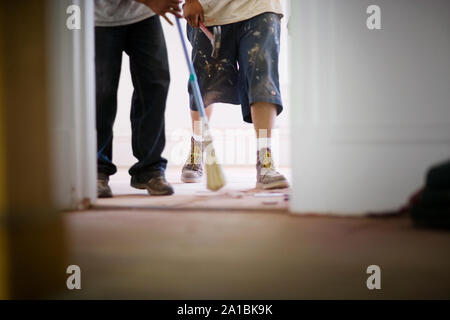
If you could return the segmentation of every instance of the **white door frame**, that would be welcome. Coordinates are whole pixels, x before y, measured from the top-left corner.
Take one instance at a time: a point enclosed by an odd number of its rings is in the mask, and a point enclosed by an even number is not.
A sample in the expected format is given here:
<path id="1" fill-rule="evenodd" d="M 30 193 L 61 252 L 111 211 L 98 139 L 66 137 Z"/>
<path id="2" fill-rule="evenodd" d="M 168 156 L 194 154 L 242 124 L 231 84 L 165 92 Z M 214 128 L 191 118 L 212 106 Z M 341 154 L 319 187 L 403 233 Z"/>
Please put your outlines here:
<path id="1" fill-rule="evenodd" d="M 66 210 L 83 209 L 90 206 L 96 199 L 96 137 L 95 114 L 95 63 L 94 26 L 94 3 L 90 0 L 47 0 L 49 19 L 48 29 L 50 50 L 49 63 L 50 87 L 50 96 L 52 109 L 51 134 L 53 148 L 54 188 L 54 197 L 56 205 L 59 209 Z M 73 5 L 80 9 L 81 29 L 70 30 L 66 24 L 67 20 L 72 13 L 67 12 L 68 8 Z"/>

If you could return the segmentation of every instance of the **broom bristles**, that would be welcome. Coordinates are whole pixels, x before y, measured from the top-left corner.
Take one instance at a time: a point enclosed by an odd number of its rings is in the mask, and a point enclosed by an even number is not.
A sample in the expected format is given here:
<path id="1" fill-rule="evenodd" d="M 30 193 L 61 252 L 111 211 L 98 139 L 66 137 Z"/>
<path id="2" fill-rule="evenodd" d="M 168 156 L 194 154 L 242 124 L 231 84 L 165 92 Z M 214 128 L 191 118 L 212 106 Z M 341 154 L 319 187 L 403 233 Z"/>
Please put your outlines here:
<path id="1" fill-rule="evenodd" d="M 206 152 L 206 159 L 205 164 L 207 180 L 207 188 L 212 191 L 216 191 L 222 188 L 226 184 L 222 168 L 218 163 L 213 145 L 212 138 L 210 133 L 209 128 L 206 122 L 204 122 L 204 132 Z"/>
<path id="2" fill-rule="evenodd" d="M 225 184 L 225 181 L 221 166 L 216 163 L 211 165 L 206 165 L 207 184 L 207 188 L 212 191 L 217 191 L 222 188 Z"/>

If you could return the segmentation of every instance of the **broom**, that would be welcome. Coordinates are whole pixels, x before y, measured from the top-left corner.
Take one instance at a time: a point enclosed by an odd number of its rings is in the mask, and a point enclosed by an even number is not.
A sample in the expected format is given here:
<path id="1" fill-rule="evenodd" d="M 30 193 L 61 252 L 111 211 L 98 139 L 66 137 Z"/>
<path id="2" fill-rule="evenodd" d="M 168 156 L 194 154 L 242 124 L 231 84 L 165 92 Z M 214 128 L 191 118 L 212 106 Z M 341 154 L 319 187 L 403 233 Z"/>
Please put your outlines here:
<path id="1" fill-rule="evenodd" d="M 202 131 L 204 143 L 206 147 L 206 159 L 205 163 L 207 179 L 207 187 L 209 190 L 216 191 L 222 188 L 225 184 L 225 179 L 221 167 L 217 162 L 213 145 L 213 142 L 209 127 L 208 119 L 206 115 L 205 109 L 198 82 L 194 67 L 189 57 L 186 44 L 181 26 L 180 19 L 176 18 L 177 26 L 185 56 L 188 66 L 190 74 L 189 81 L 193 94 L 196 105 L 201 117 L 203 129 Z"/>

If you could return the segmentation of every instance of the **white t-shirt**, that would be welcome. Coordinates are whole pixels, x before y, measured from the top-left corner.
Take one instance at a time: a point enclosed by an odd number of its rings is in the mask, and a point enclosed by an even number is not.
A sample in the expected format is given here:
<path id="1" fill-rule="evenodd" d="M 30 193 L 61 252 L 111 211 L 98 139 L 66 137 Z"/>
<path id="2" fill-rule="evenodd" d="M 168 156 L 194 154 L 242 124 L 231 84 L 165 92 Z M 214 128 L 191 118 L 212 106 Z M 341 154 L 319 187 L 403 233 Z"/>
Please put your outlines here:
<path id="1" fill-rule="evenodd" d="M 283 15 L 281 0 L 199 0 L 203 8 L 205 16 L 204 24 L 207 26 L 222 25 L 243 21 L 267 12 L 272 12 L 278 14 Z"/>
<path id="2" fill-rule="evenodd" d="M 127 25 L 141 21 L 155 15 L 150 8 L 145 5 L 132 0 L 95 0 L 95 26 L 118 26 Z"/>

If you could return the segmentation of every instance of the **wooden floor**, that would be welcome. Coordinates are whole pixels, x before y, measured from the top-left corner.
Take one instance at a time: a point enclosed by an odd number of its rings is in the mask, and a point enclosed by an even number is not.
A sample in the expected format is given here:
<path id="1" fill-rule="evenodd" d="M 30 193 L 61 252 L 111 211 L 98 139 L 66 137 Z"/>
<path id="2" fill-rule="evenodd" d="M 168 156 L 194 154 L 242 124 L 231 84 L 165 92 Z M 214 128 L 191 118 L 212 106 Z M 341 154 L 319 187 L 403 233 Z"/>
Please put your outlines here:
<path id="1" fill-rule="evenodd" d="M 63 298 L 188 299 L 305 299 L 334 298 L 339 299 L 450 298 L 450 232 L 419 229 L 414 227 L 408 216 L 368 218 L 307 217 L 288 214 L 283 196 L 258 198 L 252 194 L 246 197 L 258 201 L 279 201 L 274 210 L 267 210 L 265 204 L 255 204 L 241 210 L 233 206 L 228 210 L 189 207 L 159 203 L 160 209 L 150 207 L 154 205 L 141 199 L 140 206 L 132 209 L 136 197 L 143 197 L 142 193 L 133 191 L 126 186 L 124 173 L 112 181 L 113 191 L 122 195 L 120 200 L 101 201 L 95 210 L 65 214 L 71 252 L 68 263 L 80 265 L 82 272 L 82 291 L 64 293 Z M 366 268 L 373 264 L 380 265 L 382 273 L 382 290 L 371 291 L 366 288 Z M 227 192 L 243 192 L 248 179 L 247 174 L 253 176 L 253 170 L 228 172 L 237 177 Z M 200 185 L 178 185 L 179 196 L 198 196 Z M 167 175 L 176 182 L 179 171 L 173 171 Z M 238 199 L 224 197 L 220 201 L 231 202 Z"/>

